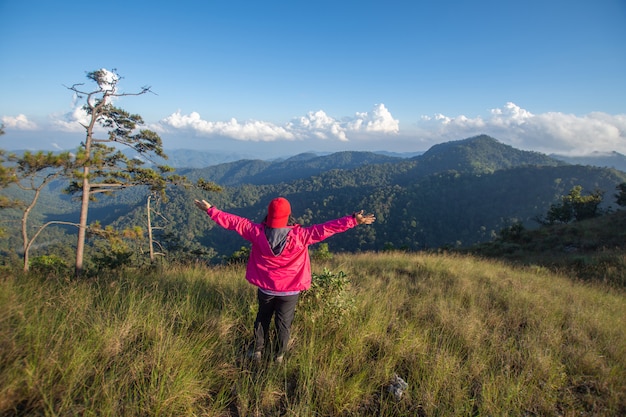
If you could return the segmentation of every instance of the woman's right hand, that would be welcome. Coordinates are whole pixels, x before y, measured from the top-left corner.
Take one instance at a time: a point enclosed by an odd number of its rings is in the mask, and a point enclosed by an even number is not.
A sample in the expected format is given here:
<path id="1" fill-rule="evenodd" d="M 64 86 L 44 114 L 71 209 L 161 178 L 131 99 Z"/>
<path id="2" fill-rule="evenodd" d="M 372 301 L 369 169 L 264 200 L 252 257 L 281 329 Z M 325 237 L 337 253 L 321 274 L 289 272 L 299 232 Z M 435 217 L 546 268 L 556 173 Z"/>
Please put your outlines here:
<path id="1" fill-rule="evenodd" d="M 205 212 L 210 208 L 213 206 L 205 200 L 194 200 L 195 205 L 200 209 Z"/>

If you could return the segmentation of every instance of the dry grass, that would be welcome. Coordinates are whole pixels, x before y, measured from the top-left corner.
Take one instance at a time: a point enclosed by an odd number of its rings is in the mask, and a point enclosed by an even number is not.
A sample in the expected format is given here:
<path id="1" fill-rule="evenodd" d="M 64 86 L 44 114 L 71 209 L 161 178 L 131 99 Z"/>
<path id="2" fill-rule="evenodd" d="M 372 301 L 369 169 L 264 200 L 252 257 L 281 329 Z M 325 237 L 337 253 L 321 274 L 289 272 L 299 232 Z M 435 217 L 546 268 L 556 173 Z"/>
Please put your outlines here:
<path id="1" fill-rule="evenodd" d="M 243 267 L 179 267 L 156 273 L 133 272 L 86 281 L 15 276 L 0 281 L 0 415 L 196 416 L 348 416 L 577 415 L 612 416 L 626 413 L 626 298 L 623 292 L 573 281 L 539 268 L 513 268 L 501 263 L 463 256 L 393 253 L 340 255 L 314 265 L 314 270 L 344 271 L 351 282 L 348 295 L 354 299 L 354 308 L 341 318 L 297 311 L 291 350 L 283 366 L 267 362 L 256 367 L 244 358 L 256 310 L 255 291 L 243 280 Z M 407 391 L 398 402 L 386 390 L 395 373 L 408 383 Z"/>

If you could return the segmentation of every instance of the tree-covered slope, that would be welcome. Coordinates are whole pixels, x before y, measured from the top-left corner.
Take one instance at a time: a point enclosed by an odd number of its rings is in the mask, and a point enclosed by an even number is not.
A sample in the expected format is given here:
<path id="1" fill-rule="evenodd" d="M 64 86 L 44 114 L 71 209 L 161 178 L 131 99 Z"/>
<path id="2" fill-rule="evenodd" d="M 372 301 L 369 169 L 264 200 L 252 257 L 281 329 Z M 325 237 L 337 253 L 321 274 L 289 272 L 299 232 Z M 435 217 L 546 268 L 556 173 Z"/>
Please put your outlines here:
<path id="1" fill-rule="evenodd" d="M 299 222 L 306 225 L 338 217 L 363 209 L 374 212 L 378 220 L 374 225 L 355 229 L 333 237 L 327 243 L 332 251 L 380 250 L 387 248 L 401 248 L 415 250 L 445 246 L 466 246 L 491 240 L 504 228 L 519 222 L 530 228 L 540 226 L 534 219 L 541 216 L 575 185 L 580 185 L 588 192 L 598 189 L 606 191 L 605 205 L 614 204 L 613 196 L 616 185 L 626 180 L 626 174 L 618 171 L 584 166 L 559 166 L 523 167 L 480 174 L 448 172 L 423 177 L 406 186 L 388 183 L 372 185 L 358 180 L 362 177 L 348 171 L 332 171 L 318 177 L 287 183 L 254 186 L 226 187 L 222 193 L 203 194 L 183 189 L 170 190 L 170 201 L 162 207 L 163 215 L 171 221 L 167 229 L 177 242 L 192 241 L 213 249 L 221 255 L 229 255 L 247 243 L 232 232 L 223 230 L 216 226 L 193 206 L 192 199 L 201 197 L 211 201 L 217 207 L 260 222 L 264 217 L 267 205 L 274 196 L 283 195 L 291 201 L 293 212 Z M 144 209 L 139 209 L 139 220 Z"/>

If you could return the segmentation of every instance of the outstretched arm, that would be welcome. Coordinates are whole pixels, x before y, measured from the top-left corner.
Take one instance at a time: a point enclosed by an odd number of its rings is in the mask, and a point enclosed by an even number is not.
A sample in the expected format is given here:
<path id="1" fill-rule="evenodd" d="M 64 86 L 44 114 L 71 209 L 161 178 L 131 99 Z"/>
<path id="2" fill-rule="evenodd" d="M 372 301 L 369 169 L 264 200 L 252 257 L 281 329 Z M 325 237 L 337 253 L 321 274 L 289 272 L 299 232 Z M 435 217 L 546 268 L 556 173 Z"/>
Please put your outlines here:
<path id="1" fill-rule="evenodd" d="M 371 213 L 367 214 L 364 214 L 364 210 L 362 210 L 358 212 L 355 212 L 354 217 L 359 225 L 365 224 L 367 225 L 371 224 L 376 220 L 375 215 Z"/>
<path id="2" fill-rule="evenodd" d="M 233 214 L 222 211 L 218 209 L 213 205 L 205 200 L 194 200 L 194 204 L 201 210 L 208 214 L 210 218 L 220 226 L 226 229 L 235 231 L 246 240 L 251 240 L 253 235 L 252 232 L 254 228 L 254 224 L 249 219 Z"/>

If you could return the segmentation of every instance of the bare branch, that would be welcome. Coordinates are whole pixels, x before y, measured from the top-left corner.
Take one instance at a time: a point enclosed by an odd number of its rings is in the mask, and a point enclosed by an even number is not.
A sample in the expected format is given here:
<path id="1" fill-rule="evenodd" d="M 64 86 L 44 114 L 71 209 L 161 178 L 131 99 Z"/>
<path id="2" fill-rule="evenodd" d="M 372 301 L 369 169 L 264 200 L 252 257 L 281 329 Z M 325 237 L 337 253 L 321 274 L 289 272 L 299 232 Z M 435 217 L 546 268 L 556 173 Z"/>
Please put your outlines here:
<path id="1" fill-rule="evenodd" d="M 34 242 L 35 240 L 44 229 L 48 226 L 54 224 L 70 225 L 71 226 L 80 227 L 80 225 L 76 223 L 63 221 L 49 221 L 40 227 L 38 231 L 34 234 L 28 243 L 26 247 L 27 252 L 28 251 Z"/>

